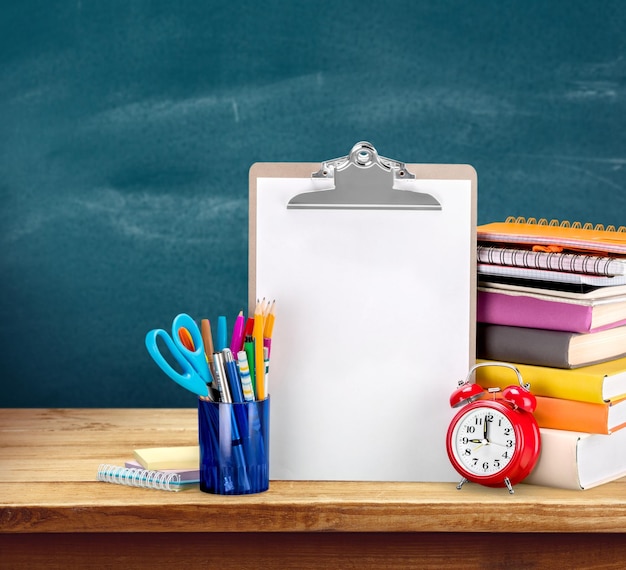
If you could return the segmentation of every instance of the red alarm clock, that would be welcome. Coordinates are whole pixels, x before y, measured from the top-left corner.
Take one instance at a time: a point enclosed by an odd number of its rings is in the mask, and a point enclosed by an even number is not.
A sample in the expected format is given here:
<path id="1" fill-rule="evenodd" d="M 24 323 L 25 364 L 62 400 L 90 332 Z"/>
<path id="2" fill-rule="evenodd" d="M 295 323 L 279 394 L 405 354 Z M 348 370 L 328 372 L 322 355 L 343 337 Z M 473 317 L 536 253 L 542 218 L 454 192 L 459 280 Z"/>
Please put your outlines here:
<path id="1" fill-rule="evenodd" d="M 451 420 L 446 439 L 448 456 L 455 469 L 463 478 L 456 488 L 460 489 L 468 481 L 491 487 L 507 487 L 510 494 L 514 493 L 513 486 L 529 475 L 536 463 L 540 453 L 540 431 L 533 414 L 536 407 L 536 399 L 530 392 L 530 385 L 523 382 L 521 374 L 515 366 L 507 363 L 490 362 L 477 364 L 471 368 L 465 380 L 458 383 L 459 387 L 450 398 L 450 403 L 453 408 L 464 406 Z M 470 383 L 471 374 L 481 366 L 499 366 L 512 369 L 517 375 L 519 386 L 513 385 L 501 390 L 497 388 L 486 391 L 476 383 Z M 485 399 L 486 394 L 492 394 L 492 399 Z"/>

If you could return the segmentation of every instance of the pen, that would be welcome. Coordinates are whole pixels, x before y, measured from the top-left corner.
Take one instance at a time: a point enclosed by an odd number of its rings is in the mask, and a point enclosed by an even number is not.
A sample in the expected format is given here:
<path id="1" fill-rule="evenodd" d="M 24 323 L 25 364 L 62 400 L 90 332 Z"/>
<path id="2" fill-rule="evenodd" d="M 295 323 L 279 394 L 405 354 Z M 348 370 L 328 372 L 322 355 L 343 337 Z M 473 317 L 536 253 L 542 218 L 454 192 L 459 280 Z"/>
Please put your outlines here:
<path id="1" fill-rule="evenodd" d="M 265 397 L 265 385 L 264 380 L 265 378 L 263 346 L 264 316 L 265 299 L 261 302 L 257 302 L 254 315 L 253 340 L 254 338 L 255 368 L 255 380 L 256 396 L 257 400 L 263 400 Z"/>
<path id="2" fill-rule="evenodd" d="M 268 351 L 268 358 L 271 350 L 271 346 L 273 330 L 275 319 L 275 300 L 273 300 L 271 304 L 272 305 L 268 305 L 268 309 L 265 316 L 265 320 L 263 336 L 264 338 L 263 340 L 264 346 Z"/>
<path id="3" fill-rule="evenodd" d="M 266 396 L 269 392 L 269 349 L 268 347 L 264 347 L 264 361 L 265 379 L 264 384 L 265 382 L 265 394 Z"/>
<path id="4" fill-rule="evenodd" d="M 227 348 L 222 351 L 224 365 L 230 388 L 230 394 L 234 403 L 239 403 L 244 402 L 244 395 L 242 389 L 242 385 L 239 376 L 239 372 L 232 353 L 230 349 Z"/>
<path id="5" fill-rule="evenodd" d="M 222 353 L 227 376 L 230 384 L 230 389 L 233 403 L 241 404 L 237 406 L 232 406 L 233 410 L 233 421 L 237 424 L 238 432 L 242 441 L 244 458 L 248 456 L 250 452 L 250 436 L 248 426 L 248 405 L 244 403 L 244 398 L 238 368 L 230 349 L 226 348 Z"/>
<path id="6" fill-rule="evenodd" d="M 244 338 L 248 336 L 251 336 L 253 332 L 254 321 L 254 317 L 248 317 L 246 321 L 246 323 L 244 333 Z"/>
<path id="7" fill-rule="evenodd" d="M 244 401 L 253 401 L 255 398 L 254 391 L 251 379 L 250 369 L 246 352 L 242 350 L 237 353 L 237 364 L 239 371 L 243 393 Z"/>
<path id="8" fill-rule="evenodd" d="M 244 334 L 245 320 L 243 314 L 241 310 L 235 320 L 230 346 L 230 349 L 233 355 L 236 355 L 241 349 L 243 344 Z"/>
<path id="9" fill-rule="evenodd" d="M 238 474 L 241 479 L 240 484 L 246 489 L 250 488 L 249 482 L 245 468 L 246 464 L 243 447 L 243 441 L 241 437 L 237 419 L 233 406 L 228 406 L 230 410 L 232 432 L 231 437 L 232 449 L 239 467 Z M 214 361 L 219 383 L 223 403 L 232 404 L 233 402 L 225 369 L 224 362 L 224 355 L 217 351 L 214 355 Z"/>
<path id="10" fill-rule="evenodd" d="M 255 357 L 254 342 L 253 338 L 251 334 L 245 337 L 244 346 L 244 350 L 246 354 L 249 368 L 250 378 L 251 383 L 254 394 L 256 394 L 255 364 Z"/>
<path id="11" fill-rule="evenodd" d="M 249 424 L 257 435 L 253 440 L 253 444 L 248 446 L 248 456 L 254 464 L 258 462 L 260 458 L 265 457 L 265 446 L 261 432 L 261 425 L 254 393 L 250 376 L 250 369 L 245 351 L 238 351 L 237 357 L 237 361 L 243 392 L 244 399 L 247 403 L 249 416 L 248 415 Z"/>
<path id="12" fill-rule="evenodd" d="M 224 315 L 220 315 L 217 319 L 217 330 L 215 336 L 215 352 L 222 352 L 228 345 L 228 331 L 226 323 L 226 318 Z"/>
<path id="13" fill-rule="evenodd" d="M 227 377 L 225 372 L 224 361 L 222 353 L 216 352 L 214 355 L 214 363 L 218 385 L 220 392 L 222 402 L 227 403 L 232 403 L 232 398 Z"/>

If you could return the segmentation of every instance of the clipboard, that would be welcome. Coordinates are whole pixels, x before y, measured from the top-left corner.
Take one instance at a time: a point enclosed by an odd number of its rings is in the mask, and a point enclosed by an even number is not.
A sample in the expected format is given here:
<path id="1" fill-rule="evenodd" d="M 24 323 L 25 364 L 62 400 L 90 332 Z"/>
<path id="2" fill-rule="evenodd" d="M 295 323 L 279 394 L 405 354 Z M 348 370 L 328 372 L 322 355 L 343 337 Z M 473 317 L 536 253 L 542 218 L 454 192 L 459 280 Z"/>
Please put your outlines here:
<path id="1" fill-rule="evenodd" d="M 270 476 L 274 480 L 457 481 L 458 477 L 446 456 L 445 435 L 453 413 L 448 400 L 475 360 L 476 223 L 477 174 L 470 165 L 406 164 L 380 156 L 369 142 L 358 142 L 345 157 L 317 163 L 256 163 L 250 168 L 249 265 L 249 305 L 252 312 L 258 298 L 275 299 L 277 308 L 268 378 L 271 403 Z"/>

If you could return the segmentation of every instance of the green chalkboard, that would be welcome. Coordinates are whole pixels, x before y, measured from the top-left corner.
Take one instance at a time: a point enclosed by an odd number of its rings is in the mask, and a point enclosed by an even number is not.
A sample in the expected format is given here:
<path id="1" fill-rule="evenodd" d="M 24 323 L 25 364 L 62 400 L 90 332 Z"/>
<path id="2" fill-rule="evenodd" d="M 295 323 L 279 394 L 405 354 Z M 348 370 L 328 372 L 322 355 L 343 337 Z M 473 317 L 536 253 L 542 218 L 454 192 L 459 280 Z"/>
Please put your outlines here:
<path id="1" fill-rule="evenodd" d="M 470 163 L 478 170 L 479 223 L 517 215 L 622 224 L 626 222 L 626 6 L 625 2 L 551 1 L 296 1 L 235 2 L 144 0 L 70 1 L 5 1 L 0 26 L 0 311 L 2 407 L 85 406 L 195 406 L 195 399 L 166 378 L 148 356 L 142 340 L 149 328 L 168 327 L 175 314 L 185 311 L 195 317 L 233 316 L 247 305 L 248 171 L 253 162 L 313 162 L 344 156 L 357 141 L 370 140 L 382 155 L 406 162 Z"/>

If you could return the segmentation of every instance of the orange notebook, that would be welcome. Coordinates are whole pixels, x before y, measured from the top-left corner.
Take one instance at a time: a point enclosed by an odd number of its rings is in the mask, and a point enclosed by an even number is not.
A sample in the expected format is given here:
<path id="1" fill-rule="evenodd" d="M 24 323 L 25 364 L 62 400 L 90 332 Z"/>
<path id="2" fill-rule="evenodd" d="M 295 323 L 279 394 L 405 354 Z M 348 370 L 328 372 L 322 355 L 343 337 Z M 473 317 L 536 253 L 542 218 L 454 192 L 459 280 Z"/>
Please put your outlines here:
<path id="1" fill-rule="evenodd" d="M 534 245 L 555 245 L 567 249 L 581 250 L 599 253 L 605 253 L 626 255 L 626 226 L 604 226 L 600 224 L 595 225 L 588 223 L 572 222 L 564 221 L 517 217 L 508 217 L 505 222 L 496 222 L 477 226 L 477 241 Z"/>
<path id="2" fill-rule="evenodd" d="M 535 418 L 540 427 L 599 434 L 609 434 L 624 427 L 626 423 L 626 398 L 610 403 L 600 404 L 555 398 L 536 396 L 537 402 L 537 407 L 534 413 Z"/>

